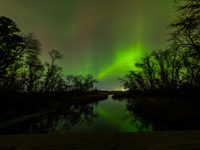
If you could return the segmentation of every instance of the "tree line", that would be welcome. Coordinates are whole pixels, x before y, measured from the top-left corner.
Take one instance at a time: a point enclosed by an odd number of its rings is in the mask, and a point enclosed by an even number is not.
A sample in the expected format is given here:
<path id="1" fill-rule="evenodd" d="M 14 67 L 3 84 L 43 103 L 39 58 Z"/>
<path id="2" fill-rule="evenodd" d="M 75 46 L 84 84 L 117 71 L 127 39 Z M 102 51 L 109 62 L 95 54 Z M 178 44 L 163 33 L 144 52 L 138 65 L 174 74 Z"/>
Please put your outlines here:
<path id="1" fill-rule="evenodd" d="M 32 93 L 61 92 L 74 92 L 85 93 L 89 91 L 93 90 L 94 83 L 99 82 L 90 75 L 63 75 L 62 68 L 56 64 L 56 61 L 63 58 L 63 55 L 59 51 L 54 49 L 48 52 L 51 62 L 47 62 L 43 63 L 39 58 L 41 50 L 41 44 L 38 39 L 36 39 L 32 33 L 27 35 L 23 35 L 20 30 L 17 26 L 14 21 L 7 17 L 1 16 L 0 19 L 0 92 L 8 93 L 12 92 L 23 93 Z"/>
<path id="2" fill-rule="evenodd" d="M 135 65 L 138 69 L 130 72 L 126 74 L 124 78 L 119 79 L 126 90 L 134 92 L 146 92 L 152 93 L 158 91 L 162 91 L 166 92 L 179 90 L 186 89 L 200 89 L 200 18 L 200 0 L 175 0 L 178 17 L 170 24 L 168 26 L 170 33 L 170 37 L 169 39 L 170 47 L 163 50 L 156 50 L 148 54 L 141 58 L 141 61 L 136 63 Z"/>

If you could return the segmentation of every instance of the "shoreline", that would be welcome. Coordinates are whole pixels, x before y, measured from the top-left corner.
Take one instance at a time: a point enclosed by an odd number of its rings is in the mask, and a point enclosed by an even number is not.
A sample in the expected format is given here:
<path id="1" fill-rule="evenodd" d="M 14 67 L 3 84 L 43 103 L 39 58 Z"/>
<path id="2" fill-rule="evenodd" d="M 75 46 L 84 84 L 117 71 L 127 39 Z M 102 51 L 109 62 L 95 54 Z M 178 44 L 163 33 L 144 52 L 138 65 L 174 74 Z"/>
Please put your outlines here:
<path id="1" fill-rule="evenodd" d="M 63 95 L 61 95 L 60 99 L 61 99 L 60 101 L 58 100 L 59 98 L 52 97 L 54 98 L 49 97 L 45 98 L 50 100 L 49 101 L 45 100 L 43 100 L 48 102 L 46 102 L 42 103 L 42 100 L 37 101 L 36 100 L 35 105 L 33 105 L 26 103 L 27 106 L 26 107 L 21 104 L 17 105 L 13 106 L 15 107 L 13 108 L 8 109 L 14 112 L 12 117 L 8 118 L 4 120 L 1 120 L 0 125 L 0 129 L 2 125 L 3 124 L 7 122 L 13 122 L 13 120 L 19 120 L 17 119 L 23 120 L 23 118 L 26 120 L 32 117 L 38 116 L 39 115 L 57 111 L 59 108 L 60 107 L 67 104 L 74 104 L 93 103 L 97 103 L 100 101 L 106 100 L 110 94 L 111 93 L 105 93 L 101 92 L 103 93 L 90 94 L 84 95 L 79 95 L 81 96 L 76 95 L 69 97 L 63 97 Z M 8 111 L 8 110 L 7 110 L 5 110 L 0 113 L 4 113 Z M 29 102 L 33 102 L 33 100 L 29 100 Z M 40 99 L 44 96 L 41 96 Z M 40 104 L 41 101 L 42 104 Z M 33 109 L 34 108 L 36 109 Z"/>
<path id="2" fill-rule="evenodd" d="M 136 150 L 155 149 L 169 150 L 185 149 L 200 149 L 200 133 L 199 129 L 194 131 L 179 131 L 145 132 L 123 133 L 102 133 L 98 134 L 94 133 L 82 134 L 64 134 L 34 135 L 0 135 L 0 150 L 48 150 L 46 149 L 53 150 L 76 149 L 92 150 L 97 149 L 102 150 L 100 149 L 113 150 L 128 150 L 132 149 Z"/>

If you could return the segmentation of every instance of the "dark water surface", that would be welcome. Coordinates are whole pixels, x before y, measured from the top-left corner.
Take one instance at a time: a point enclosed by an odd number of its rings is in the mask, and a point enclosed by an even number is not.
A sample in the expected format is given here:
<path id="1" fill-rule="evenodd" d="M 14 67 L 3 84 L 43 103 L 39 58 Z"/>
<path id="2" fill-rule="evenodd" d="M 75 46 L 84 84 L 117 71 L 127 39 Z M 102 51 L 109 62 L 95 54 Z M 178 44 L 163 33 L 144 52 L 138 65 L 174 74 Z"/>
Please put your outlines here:
<path id="1" fill-rule="evenodd" d="M 125 119 L 126 105 L 126 101 L 120 101 L 111 99 L 112 95 L 109 95 L 108 99 L 104 101 L 100 101 L 95 107 L 94 105 L 94 114 L 98 115 L 96 116 L 98 117 L 94 118 L 93 123 L 89 125 L 87 125 L 87 121 L 80 125 L 78 124 L 74 126 L 74 127 L 67 131 L 61 131 L 64 132 L 136 132 L 138 131 L 137 128 L 130 123 L 130 119 Z"/>
<path id="2" fill-rule="evenodd" d="M 18 121 L 18 123 L 9 124 L 9 126 L 1 128 L 0 130 L 0 134 L 39 134 L 60 133 L 92 133 L 125 132 L 138 132 L 137 126 L 130 123 L 132 118 L 128 118 L 126 117 L 128 113 L 126 108 L 127 100 L 120 101 L 122 100 L 113 100 L 111 95 L 109 95 L 108 99 L 94 103 L 86 104 L 74 104 L 66 105 L 61 108 L 55 112 L 49 113 L 35 117 L 22 121 Z"/>

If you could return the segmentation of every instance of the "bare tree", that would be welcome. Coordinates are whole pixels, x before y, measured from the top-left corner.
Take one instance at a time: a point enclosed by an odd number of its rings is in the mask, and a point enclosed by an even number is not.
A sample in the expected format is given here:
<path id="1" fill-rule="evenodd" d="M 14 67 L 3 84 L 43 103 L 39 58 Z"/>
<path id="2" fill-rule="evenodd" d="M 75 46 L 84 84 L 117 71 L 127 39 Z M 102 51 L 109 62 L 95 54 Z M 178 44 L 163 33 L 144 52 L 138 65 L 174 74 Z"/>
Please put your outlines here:
<path id="1" fill-rule="evenodd" d="M 44 79 L 44 84 L 42 90 L 44 92 L 46 92 L 53 91 L 56 85 L 57 81 L 60 81 L 61 77 L 61 74 L 62 68 L 56 65 L 55 62 L 58 59 L 62 59 L 63 57 L 61 53 L 57 50 L 53 50 L 49 51 L 49 54 L 51 58 L 51 64 L 47 63 L 45 65 L 46 69 L 46 73 Z"/>

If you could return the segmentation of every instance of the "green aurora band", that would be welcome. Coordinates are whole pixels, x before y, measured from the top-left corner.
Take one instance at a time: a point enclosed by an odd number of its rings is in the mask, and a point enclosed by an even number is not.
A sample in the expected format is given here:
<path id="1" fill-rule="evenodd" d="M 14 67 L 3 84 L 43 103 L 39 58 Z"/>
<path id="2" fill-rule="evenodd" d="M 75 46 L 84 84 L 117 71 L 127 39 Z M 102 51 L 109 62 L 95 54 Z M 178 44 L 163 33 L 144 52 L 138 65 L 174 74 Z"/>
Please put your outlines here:
<path id="1" fill-rule="evenodd" d="M 117 72 L 120 76 L 125 74 L 126 72 L 127 74 L 127 70 L 136 70 L 139 68 L 134 67 L 136 62 L 144 55 L 144 50 L 140 44 L 138 44 L 134 47 L 126 48 L 127 49 L 118 50 L 115 55 L 114 59 L 111 66 L 106 67 L 106 68 L 97 75 L 97 79 L 99 79 L 99 80 L 103 78 L 107 75 L 112 73 L 113 72 Z"/>
<path id="2" fill-rule="evenodd" d="M 167 25 L 175 18 L 175 14 L 173 12 L 173 1 L 167 0 L 126 0 L 122 1 L 118 0 L 58 0 L 36 0 L 32 1 L 22 0 L 0 0 L 0 14 L 8 17 L 14 20 L 23 33 L 32 32 L 39 39 L 42 44 L 42 53 L 41 58 L 43 62 L 50 62 L 50 58 L 47 51 L 54 49 L 59 50 L 64 56 L 63 60 L 58 60 L 56 63 L 63 68 L 63 72 L 65 75 L 70 74 L 78 75 L 79 74 L 91 74 L 100 82 L 96 85 L 98 89 L 117 90 L 123 89 L 120 85 L 118 78 L 123 77 L 128 71 L 138 69 L 133 65 L 145 54 L 157 49 L 161 49 L 167 46 Z"/>

